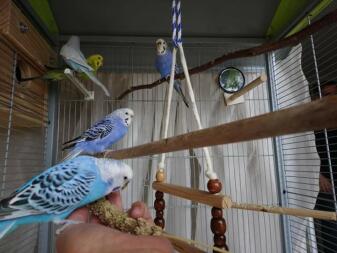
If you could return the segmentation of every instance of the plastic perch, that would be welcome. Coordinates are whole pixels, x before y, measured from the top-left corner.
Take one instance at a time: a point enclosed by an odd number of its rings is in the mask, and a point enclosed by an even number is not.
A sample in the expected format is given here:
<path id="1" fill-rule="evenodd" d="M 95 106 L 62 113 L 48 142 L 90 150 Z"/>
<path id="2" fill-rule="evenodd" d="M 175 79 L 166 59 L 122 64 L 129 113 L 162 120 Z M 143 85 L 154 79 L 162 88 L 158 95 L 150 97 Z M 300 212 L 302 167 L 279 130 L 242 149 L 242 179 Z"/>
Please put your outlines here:
<path id="1" fill-rule="evenodd" d="M 84 96 L 84 99 L 87 100 L 93 100 L 94 98 L 94 91 L 88 91 L 85 87 L 74 75 L 72 70 L 68 68 L 67 67 L 64 71 L 64 73 L 69 80 L 73 83 Z"/>

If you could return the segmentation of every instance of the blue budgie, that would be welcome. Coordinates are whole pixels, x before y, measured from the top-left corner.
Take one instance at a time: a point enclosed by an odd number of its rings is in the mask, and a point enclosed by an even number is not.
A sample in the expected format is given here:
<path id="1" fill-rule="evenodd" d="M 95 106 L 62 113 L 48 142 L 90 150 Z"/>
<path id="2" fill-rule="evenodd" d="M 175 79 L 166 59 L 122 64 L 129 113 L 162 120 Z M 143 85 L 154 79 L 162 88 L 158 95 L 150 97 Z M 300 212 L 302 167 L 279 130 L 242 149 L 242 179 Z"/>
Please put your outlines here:
<path id="1" fill-rule="evenodd" d="M 131 168 L 123 162 L 117 160 L 100 158 L 96 158 L 89 156 L 80 156 L 70 160 L 66 161 L 50 168 L 33 178 L 14 192 L 8 197 L 0 201 L 0 238 L 12 231 L 21 225 L 42 222 L 53 222 L 67 225 L 75 223 L 75 221 L 64 220 L 76 209 L 95 201 L 105 196 L 114 191 L 118 191 L 126 187 L 133 174 Z"/>
<path id="2" fill-rule="evenodd" d="M 165 40 L 159 38 L 156 42 L 156 53 L 155 66 L 157 70 L 161 75 L 162 78 L 166 78 L 170 75 L 172 63 L 172 53 L 169 49 Z M 180 80 L 175 80 L 174 83 L 174 87 L 175 89 L 182 98 L 186 106 L 189 107 L 188 101 L 183 93 Z M 178 69 L 176 64 L 176 67 L 175 74 L 178 74 Z"/>
<path id="3" fill-rule="evenodd" d="M 79 136 L 62 144 L 66 146 L 62 150 L 71 149 L 70 153 L 62 160 L 70 159 L 75 157 L 81 154 L 90 154 L 92 155 L 106 151 L 109 148 L 115 143 L 119 141 L 127 132 L 132 120 L 134 113 L 131 109 L 127 108 L 121 108 L 123 109 L 118 109 L 106 116 L 101 120 L 95 123 L 92 127 L 88 129 Z"/>
<path id="4" fill-rule="evenodd" d="M 106 96 L 110 96 L 110 94 L 104 84 L 99 81 L 95 75 L 95 70 L 88 64 L 86 59 L 80 49 L 80 41 L 78 36 L 71 36 L 71 37 L 68 42 L 64 45 L 62 47 L 60 51 L 61 56 L 62 56 L 67 64 L 68 65 L 74 70 L 80 73 L 84 73 L 96 84 L 101 87 L 106 95 Z"/>

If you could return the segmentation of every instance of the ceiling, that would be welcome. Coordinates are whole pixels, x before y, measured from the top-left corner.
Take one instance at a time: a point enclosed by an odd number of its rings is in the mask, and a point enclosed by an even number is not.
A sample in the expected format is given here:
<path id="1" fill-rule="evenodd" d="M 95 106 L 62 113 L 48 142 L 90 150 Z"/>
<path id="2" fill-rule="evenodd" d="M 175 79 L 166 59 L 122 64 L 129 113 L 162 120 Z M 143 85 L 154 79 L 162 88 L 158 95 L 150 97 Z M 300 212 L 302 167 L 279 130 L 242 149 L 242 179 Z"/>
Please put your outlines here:
<path id="1" fill-rule="evenodd" d="M 171 30 L 171 0 L 124 0 L 120 1 L 96 0 L 49 0 L 50 6 L 59 29 L 59 34 L 63 35 L 112 36 L 149 36 L 153 37 L 162 36 L 170 36 Z M 237 0 L 233 1 L 225 0 L 182 0 L 182 7 L 183 31 L 183 37 L 246 38 L 264 38 L 280 1 L 281 0 Z"/>

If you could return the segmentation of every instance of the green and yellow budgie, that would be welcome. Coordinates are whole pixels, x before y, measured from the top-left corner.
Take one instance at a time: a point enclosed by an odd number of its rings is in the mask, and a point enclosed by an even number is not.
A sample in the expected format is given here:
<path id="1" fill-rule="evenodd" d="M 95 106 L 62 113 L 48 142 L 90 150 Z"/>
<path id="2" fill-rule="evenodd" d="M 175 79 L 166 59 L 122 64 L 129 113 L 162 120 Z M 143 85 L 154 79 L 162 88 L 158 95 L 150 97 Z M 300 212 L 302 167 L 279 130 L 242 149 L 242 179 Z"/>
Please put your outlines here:
<path id="1" fill-rule="evenodd" d="M 56 70 L 51 70 L 47 71 L 44 75 L 40 76 L 24 78 L 18 78 L 19 83 L 38 79 L 53 81 L 60 81 L 66 79 L 66 75 L 64 74 L 64 70 L 60 69 L 54 69 Z M 97 75 L 97 70 L 103 66 L 103 56 L 98 54 L 95 54 L 90 56 L 86 59 L 89 66 L 90 65 L 93 69 L 93 74 Z M 82 72 L 83 73 L 77 73 L 78 77 L 84 80 L 88 80 L 89 79 L 86 74 Z"/>

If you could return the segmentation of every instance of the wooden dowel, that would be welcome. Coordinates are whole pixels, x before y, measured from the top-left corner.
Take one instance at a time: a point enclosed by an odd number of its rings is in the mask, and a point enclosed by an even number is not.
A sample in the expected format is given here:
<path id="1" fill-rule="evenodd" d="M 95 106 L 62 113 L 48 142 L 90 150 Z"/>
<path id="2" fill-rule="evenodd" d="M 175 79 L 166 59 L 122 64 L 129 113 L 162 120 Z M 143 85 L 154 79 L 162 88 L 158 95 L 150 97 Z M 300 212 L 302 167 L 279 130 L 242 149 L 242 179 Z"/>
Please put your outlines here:
<path id="1" fill-rule="evenodd" d="M 187 149 L 194 148 L 239 142 L 270 137 L 322 129 L 337 128 L 337 95 L 333 95 L 322 99 L 274 112 L 221 125 L 214 127 L 196 131 L 150 143 L 116 151 L 106 151 L 104 156 L 109 158 L 122 159 L 131 158 L 176 151 Z"/>
<path id="2" fill-rule="evenodd" d="M 245 203 L 239 203 L 233 202 L 229 196 L 218 194 L 220 195 L 215 195 L 208 192 L 170 184 L 164 183 L 155 182 L 151 185 L 154 189 L 174 196 L 179 197 L 200 203 L 215 207 L 224 209 L 225 208 L 243 209 L 246 210 L 263 212 L 296 216 L 305 217 L 310 217 L 325 220 L 329 220 L 336 221 L 337 217 L 335 212 L 322 211 L 306 209 L 302 208 L 292 208 L 273 206 L 261 205 Z"/>
<path id="3" fill-rule="evenodd" d="M 262 74 L 262 75 L 251 82 L 245 86 L 240 90 L 232 95 L 226 98 L 226 103 L 228 103 L 235 100 L 236 99 L 245 94 L 259 85 L 263 83 L 267 80 L 267 76 L 264 74 Z"/>
<path id="4" fill-rule="evenodd" d="M 334 212 L 322 211 L 306 209 L 292 208 L 273 206 L 260 205 L 254 204 L 240 203 L 232 202 L 232 208 L 238 209 L 242 209 L 246 210 L 263 212 L 288 215 L 304 217 L 310 217 L 325 220 L 337 221 L 336 213 Z"/>
<path id="5" fill-rule="evenodd" d="M 165 183 L 153 182 L 152 186 L 155 190 L 173 195 L 179 197 L 194 201 L 208 205 L 220 208 L 230 208 L 231 206 L 231 200 L 229 197 L 221 195 L 215 195 L 208 192 L 175 185 Z"/>

